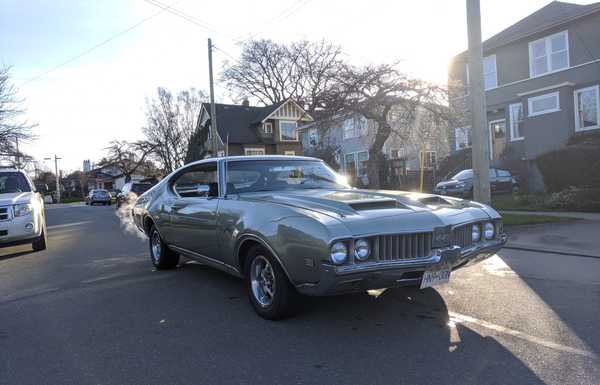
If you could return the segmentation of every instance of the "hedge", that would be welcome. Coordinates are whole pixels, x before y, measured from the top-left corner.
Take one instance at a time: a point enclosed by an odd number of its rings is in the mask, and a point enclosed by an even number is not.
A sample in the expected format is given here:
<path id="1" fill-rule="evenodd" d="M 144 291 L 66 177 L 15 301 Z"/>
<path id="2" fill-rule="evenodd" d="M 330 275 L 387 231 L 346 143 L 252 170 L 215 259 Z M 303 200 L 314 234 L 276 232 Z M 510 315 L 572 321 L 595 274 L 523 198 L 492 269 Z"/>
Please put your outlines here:
<path id="1" fill-rule="evenodd" d="M 537 165 L 543 177 L 547 190 L 551 192 L 556 192 L 565 190 L 571 187 L 600 189 L 600 146 L 586 143 L 584 144 L 577 144 L 543 154 L 536 159 Z"/>

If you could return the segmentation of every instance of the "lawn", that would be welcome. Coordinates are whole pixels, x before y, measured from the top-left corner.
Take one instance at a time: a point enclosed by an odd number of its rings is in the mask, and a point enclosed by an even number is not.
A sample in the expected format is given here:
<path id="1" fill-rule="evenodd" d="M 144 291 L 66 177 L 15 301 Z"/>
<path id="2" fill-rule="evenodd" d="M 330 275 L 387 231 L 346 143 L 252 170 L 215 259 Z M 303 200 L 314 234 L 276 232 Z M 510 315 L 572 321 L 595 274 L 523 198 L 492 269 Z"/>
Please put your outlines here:
<path id="1" fill-rule="evenodd" d="M 534 224 L 539 224 L 561 222 L 576 220 L 576 218 L 562 217 L 553 216 L 549 215 L 526 215 L 505 213 L 502 214 L 503 224 L 506 226 L 529 225 Z"/>

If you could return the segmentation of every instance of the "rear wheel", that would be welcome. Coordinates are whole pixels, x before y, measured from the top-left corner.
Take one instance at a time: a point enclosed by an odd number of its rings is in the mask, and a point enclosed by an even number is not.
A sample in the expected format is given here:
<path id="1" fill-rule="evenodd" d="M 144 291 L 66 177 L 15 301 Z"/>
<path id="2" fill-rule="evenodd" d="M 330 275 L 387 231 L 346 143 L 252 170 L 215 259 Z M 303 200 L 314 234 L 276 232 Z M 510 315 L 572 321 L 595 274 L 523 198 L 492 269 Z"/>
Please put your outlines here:
<path id="1" fill-rule="evenodd" d="M 150 231 L 149 244 L 150 254 L 153 265 L 159 270 L 175 268 L 179 261 L 179 255 L 170 249 L 163 241 L 158 231 L 154 225 Z"/>
<path id="2" fill-rule="evenodd" d="M 246 260 L 245 269 L 250 301 L 256 312 L 262 317 L 266 319 L 273 320 L 280 319 L 292 315 L 296 307 L 296 303 L 298 299 L 298 295 L 295 289 L 288 279 L 283 269 L 275 258 L 264 248 L 259 246 L 255 246 L 250 251 Z"/>

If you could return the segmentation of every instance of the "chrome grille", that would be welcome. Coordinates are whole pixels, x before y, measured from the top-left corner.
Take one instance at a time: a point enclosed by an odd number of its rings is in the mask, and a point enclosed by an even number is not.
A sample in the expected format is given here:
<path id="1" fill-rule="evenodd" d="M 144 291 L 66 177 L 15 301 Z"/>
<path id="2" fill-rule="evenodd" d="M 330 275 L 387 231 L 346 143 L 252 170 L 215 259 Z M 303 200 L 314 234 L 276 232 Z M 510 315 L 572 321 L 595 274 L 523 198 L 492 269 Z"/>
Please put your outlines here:
<path id="1" fill-rule="evenodd" d="M 386 260 L 384 261 L 395 260 L 423 258 L 430 256 L 432 246 L 432 232 L 425 232 L 423 233 L 387 235 L 378 236 L 374 239 L 376 254 L 379 260 Z"/>
<path id="2" fill-rule="evenodd" d="M 471 228 L 473 224 L 463 225 L 458 227 L 453 230 L 452 239 L 452 244 L 457 245 L 461 247 L 467 247 L 472 245 L 472 241 Z"/>
<path id="3" fill-rule="evenodd" d="M 10 212 L 9 207 L 0 207 L 0 221 L 9 220 L 10 218 Z"/>

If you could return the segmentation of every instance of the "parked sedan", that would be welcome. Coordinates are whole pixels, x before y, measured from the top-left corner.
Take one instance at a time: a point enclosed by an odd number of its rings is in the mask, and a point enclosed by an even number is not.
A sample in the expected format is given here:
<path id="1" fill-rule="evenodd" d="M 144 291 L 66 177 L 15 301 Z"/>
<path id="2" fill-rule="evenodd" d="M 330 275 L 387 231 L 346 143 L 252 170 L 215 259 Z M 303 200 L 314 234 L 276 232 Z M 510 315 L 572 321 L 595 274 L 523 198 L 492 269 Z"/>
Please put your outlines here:
<path id="1" fill-rule="evenodd" d="M 472 169 L 467 169 L 459 172 L 448 180 L 439 182 L 434 189 L 434 194 L 456 196 L 464 198 L 471 198 L 473 195 L 473 173 Z M 492 194 L 509 193 L 517 193 L 519 190 L 519 185 L 516 179 L 512 176 L 510 172 L 506 170 L 492 168 L 489 170 L 490 188 Z"/>
<path id="2" fill-rule="evenodd" d="M 167 176 L 156 186 L 138 198 L 132 210 L 134 220 L 138 228 L 148 236 L 151 261 L 157 269 L 175 268 L 181 255 L 245 279 L 251 304 L 259 315 L 268 319 L 276 319 L 291 313 L 299 294 L 318 296 L 402 286 L 418 286 L 423 288 L 448 282 L 452 271 L 482 260 L 496 253 L 506 242 L 500 215 L 489 206 L 454 198 L 398 191 L 374 191 L 353 189 L 322 161 L 314 158 L 285 156 L 253 156 L 210 159 L 189 164 Z"/>
<path id="3" fill-rule="evenodd" d="M 108 191 L 103 189 L 92 189 L 89 193 L 85 200 L 86 205 L 93 205 L 97 203 L 104 205 L 111 205 L 111 197 Z"/>

